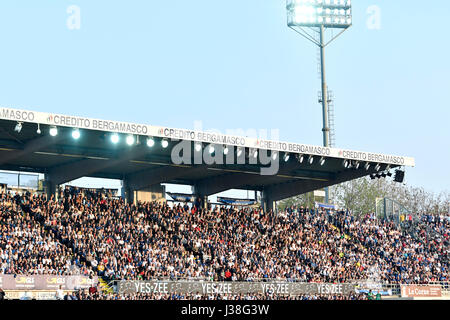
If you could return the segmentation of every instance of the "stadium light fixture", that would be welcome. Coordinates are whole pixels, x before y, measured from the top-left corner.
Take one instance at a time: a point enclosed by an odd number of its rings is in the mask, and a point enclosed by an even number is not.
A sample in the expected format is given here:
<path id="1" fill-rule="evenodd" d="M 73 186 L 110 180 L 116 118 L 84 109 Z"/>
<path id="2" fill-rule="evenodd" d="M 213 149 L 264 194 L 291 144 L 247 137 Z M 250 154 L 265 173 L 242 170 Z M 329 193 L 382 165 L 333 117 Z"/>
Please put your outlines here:
<path id="1" fill-rule="evenodd" d="M 290 154 L 288 153 L 287 152 L 284 156 L 284 161 L 287 162 L 288 162 L 290 158 Z"/>
<path id="2" fill-rule="evenodd" d="M 112 143 L 115 144 L 117 144 L 120 140 L 120 138 L 118 134 L 117 133 L 113 133 L 110 138 Z"/>
<path id="3" fill-rule="evenodd" d="M 224 155 L 227 155 L 229 153 L 229 149 L 226 145 L 223 147 L 223 151 Z"/>
<path id="4" fill-rule="evenodd" d="M 325 163 L 326 161 L 327 160 L 323 157 L 321 157 L 320 161 L 319 162 L 322 167 Z"/>
<path id="5" fill-rule="evenodd" d="M 196 152 L 200 152 L 202 150 L 202 146 L 201 143 L 197 142 L 196 144 L 195 142 L 195 150 Z"/>
<path id="6" fill-rule="evenodd" d="M 328 106 L 329 100 L 328 88 L 325 75 L 325 48 L 347 30 L 352 24 L 352 9 L 351 0 L 286 0 L 287 20 L 287 26 L 320 48 L 321 90 L 321 96 L 319 100 L 322 104 L 323 124 L 322 133 L 323 131 L 323 143 L 324 147 L 330 147 L 330 122 L 328 114 L 329 110 Z M 325 202 L 329 203 L 329 190 L 325 187 Z M 334 30 L 341 31 L 335 33 Z"/>
<path id="7" fill-rule="evenodd" d="M 215 147 L 212 145 L 210 145 L 208 149 L 209 153 L 212 154 L 215 152 Z"/>
<path id="8" fill-rule="evenodd" d="M 252 153 L 253 158 L 257 158 L 258 154 L 258 150 L 256 149 L 254 149 Z"/>
<path id="9" fill-rule="evenodd" d="M 378 171 L 380 170 L 381 166 L 379 163 L 375 166 L 375 170 Z"/>
<path id="10" fill-rule="evenodd" d="M 310 165 L 313 164 L 314 160 L 314 158 L 311 154 L 308 158 L 308 162 Z"/>
<path id="11" fill-rule="evenodd" d="M 36 132 L 37 134 L 41 134 L 40 124 L 38 122 L 38 128 Z"/>
<path id="12" fill-rule="evenodd" d="M 126 141 L 127 145 L 131 146 L 132 145 L 135 143 L 135 139 L 133 135 L 128 135 L 126 139 Z"/>
<path id="13" fill-rule="evenodd" d="M 153 147 L 155 143 L 154 139 L 150 137 L 151 138 L 147 138 L 147 146 L 151 148 L 152 147 Z"/>
<path id="14" fill-rule="evenodd" d="M 347 159 L 343 161 L 342 164 L 345 168 L 349 168 L 350 164 L 349 159 L 348 161 Z"/>
<path id="15" fill-rule="evenodd" d="M 81 135 L 79 129 L 74 129 L 72 132 L 72 138 L 76 140 L 78 140 L 79 139 Z"/>
<path id="16" fill-rule="evenodd" d="M 164 139 L 161 141 L 161 145 L 164 149 L 168 147 L 169 143 L 168 140 Z"/>
<path id="17" fill-rule="evenodd" d="M 18 122 L 15 127 L 14 131 L 18 133 L 20 133 L 22 130 L 23 126 L 22 122 Z"/>
<path id="18" fill-rule="evenodd" d="M 242 154 L 243 150 L 240 146 L 237 150 L 237 155 L 239 158 Z"/>
<path id="19" fill-rule="evenodd" d="M 358 160 L 355 164 L 355 166 L 354 166 L 357 171 L 360 167 L 361 164 Z"/>
<path id="20" fill-rule="evenodd" d="M 303 163 L 304 159 L 304 155 L 302 154 L 298 156 L 298 159 L 299 163 Z"/>
<path id="21" fill-rule="evenodd" d="M 278 152 L 273 152 L 272 157 L 272 159 L 273 161 L 277 160 L 278 156 Z"/>
<path id="22" fill-rule="evenodd" d="M 370 162 L 367 162 L 364 167 L 367 172 L 369 170 L 371 165 Z"/>
<path id="23" fill-rule="evenodd" d="M 49 134 L 54 137 L 58 134 L 58 130 L 57 127 L 51 127 L 49 131 Z"/>

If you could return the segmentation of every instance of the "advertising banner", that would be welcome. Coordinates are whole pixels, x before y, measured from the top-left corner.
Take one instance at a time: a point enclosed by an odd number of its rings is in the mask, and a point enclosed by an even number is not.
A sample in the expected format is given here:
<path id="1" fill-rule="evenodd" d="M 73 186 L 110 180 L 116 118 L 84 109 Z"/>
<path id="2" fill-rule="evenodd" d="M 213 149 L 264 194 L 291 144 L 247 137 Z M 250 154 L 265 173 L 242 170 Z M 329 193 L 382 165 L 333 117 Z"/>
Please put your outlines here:
<path id="1" fill-rule="evenodd" d="M 186 294 L 198 294 L 202 295 L 221 294 L 227 295 L 246 294 L 305 295 L 310 295 L 314 294 L 321 295 L 347 295 L 355 292 L 355 286 L 352 284 L 337 284 L 315 283 L 276 282 L 210 282 L 188 281 L 184 282 L 178 281 L 119 281 L 117 288 L 117 292 L 121 294 L 146 293 L 165 294 L 171 294 L 175 293 Z"/>
<path id="2" fill-rule="evenodd" d="M 4 290 L 57 290 L 60 286 L 64 290 L 75 290 L 83 288 L 88 288 L 92 286 L 96 286 L 98 282 L 98 277 L 92 277 L 92 278 L 81 276 L 64 276 L 42 275 L 29 276 L 21 275 L 0 275 L 0 287 Z"/>
<path id="3" fill-rule="evenodd" d="M 404 297 L 410 297 L 414 298 L 421 297 L 440 297 L 442 296 L 441 287 L 439 286 L 429 286 L 409 285 L 402 285 L 401 288 L 401 296 Z"/>

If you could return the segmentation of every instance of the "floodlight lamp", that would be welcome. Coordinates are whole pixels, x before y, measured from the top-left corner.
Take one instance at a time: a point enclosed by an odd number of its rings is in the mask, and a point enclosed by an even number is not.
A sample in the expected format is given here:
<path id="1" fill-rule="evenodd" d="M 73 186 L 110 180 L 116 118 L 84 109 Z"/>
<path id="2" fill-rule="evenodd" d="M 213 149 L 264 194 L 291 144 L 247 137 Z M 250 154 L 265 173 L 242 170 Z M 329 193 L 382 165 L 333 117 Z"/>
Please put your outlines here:
<path id="1" fill-rule="evenodd" d="M 302 154 L 303 155 L 299 155 L 298 158 L 299 163 L 303 163 L 304 159 L 304 155 Z"/>
<path id="2" fill-rule="evenodd" d="M 215 152 L 215 149 L 213 145 L 210 145 L 209 148 L 209 153 L 212 154 Z"/>
<path id="3" fill-rule="evenodd" d="M 272 157 L 272 159 L 273 161 L 277 160 L 278 156 L 278 152 L 273 152 Z"/>
<path id="4" fill-rule="evenodd" d="M 195 143 L 195 150 L 196 152 L 200 152 L 202 148 L 202 147 L 201 143 Z"/>
<path id="5" fill-rule="evenodd" d="M 288 153 L 287 152 L 284 156 L 284 161 L 287 162 L 288 162 L 290 158 L 290 154 Z"/>
<path id="6" fill-rule="evenodd" d="M 36 132 L 37 134 L 41 134 L 40 124 L 38 124 L 38 128 Z"/>
<path id="7" fill-rule="evenodd" d="M 238 157 L 242 155 L 243 150 L 240 146 L 237 151 L 237 155 Z"/>
<path id="8" fill-rule="evenodd" d="M 127 145 L 131 146 L 132 145 L 135 143 L 135 139 L 133 135 L 128 135 L 126 139 L 126 141 Z"/>
<path id="9" fill-rule="evenodd" d="M 151 148 L 152 147 L 154 146 L 155 142 L 153 138 L 148 138 L 147 141 L 147 146 Z"/>
<path id="10" fill-rule="evenodd" d="M 345 0 L 316 0 L 318 1 L 310 0 L 287 0 L 286 8 L 288 13 L 288 27 L 313 27 L 338 28 L 345 29 L 351 26 L 352 22 L 352 10 L 351 1 Z"/>
<path id="11" fill-rule="evenodd" d="M 314 158 L 311 154 L 308 159 L 308 163 L 311 164 L 313 164 L 314 160 Z"/>
<path id="12" fill-rule="evenodd" d="M 113 144 L 117 144 L 119 142 L 120 138 L 118 134 L 116 133 L 115 133 L 111 135 L 111 141 Z"/>
<path id="13" fill-rule="evenodd" d="M 257 158 L 258 154 L 258 150 L 257 149 L 253 150 L 253 154 L 252 152 L 253 158 Z"/>
<path id="14" fill-rule="evenodd" d="M 320 162 L 319 162 L 322 167 L 325 163 L 326 161 L 327 160 L 323 157 L 321 157 Z"/>
<path id="15" fill-rule="evenodd" d="M 72 137 L 74 140 L 78 140 L 79 139 L 81 135 L 79 129 L 74 129 L 72 132 Z"/>
<path id="16" fill-rule="evenodd" d="M 350 164 L 349 160 L 344 160 L 342 163 L 342 164 L 345 168 L 349 168 Z"/>
<path id="17" fill-rule="evenodd" d="M 227 155 L 229 153 L 229 149 L 226 145 L 225 147 L 224 145 L 223 150 L 224 155 Z"/>
<path id="18" fill-rule="evenodd" d="M 367 172 L 369 170 L 371 165 L 370 166 L 370 162 L 368 162 L 364 165 L 366 166 L 364 167 Z"/>
<path id="19" fill-rule="evenodd" d="M 18 122 L 15 127 L 14 131 L 18 133 L 20 133 L 22 130 L 22 122 Z"/>
<path id="20" fill-rule="evenodd" d="M 55 127 L 51 127 L 49 131 L 50 135 L 54 137 L 58 134 L 58 129 Z"/>
<path id="21" fill-rule="evenodd" d="M 168 147 L 169 143 L 166 139 L 164 139 L 161 141 L 161 145 L 164 149 Z"/>

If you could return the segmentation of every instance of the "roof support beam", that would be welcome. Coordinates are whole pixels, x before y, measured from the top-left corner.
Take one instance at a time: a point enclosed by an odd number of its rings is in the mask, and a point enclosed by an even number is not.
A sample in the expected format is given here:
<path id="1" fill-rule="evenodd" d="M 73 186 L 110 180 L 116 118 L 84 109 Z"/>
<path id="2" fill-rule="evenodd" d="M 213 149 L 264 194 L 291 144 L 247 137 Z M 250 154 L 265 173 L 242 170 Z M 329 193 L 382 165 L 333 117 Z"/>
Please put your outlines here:
<path id="1" fill-rule="evenodd" d="M 334 185 L 344 182 L 363 177 L 375 172 L 374 170 L 365 171 L 363 168 L 359 170 L 355 170 L 342 172 L 336 174 L 336 178 L 332 180 L 325 181 L 305 180 L 300 180 L 292 182 L 281 184 L 274 185 L 264 189 L 264 192 L 267 198 L 271 201 L 279 201 L 291 197 Z"/>
<path id="2" fill-rule="evenodd" d="M 12 150 L 5 156 L 0 159 L 0 166 L 5 164 L 9 164 L 14 163 L 15 160 L 25 157 L 30 154 L 44 149 L 62 140 L 64 138 L 60 136 L 55 137 L 47 136 L 43 136 L 38 138 L 31 140 L 24 144 L 23 149 L 17 150 Z"/>
<path id="3" fill-rule="evenodd" d="M 124 180 L 127 188 L 134 190 L 140 190 L 157 184 L 169 182 L 178 178 L 186 174 L 199 173 L 206 170 L 205 165 L 197 166 L 166 165 L 156 169 L 147 170 L 134 173 L 126 176 Z"/>
<path id="4" fill-rule="evenodd" d="M 85 159 L 65 164 L 52 168 L 48 172 L 49 176 L 53 183 L 58 185 L 83 177 L 95 174 L 96 172 L 105 170 L 105 169 L 117 166 L 136 158 L 144 155 L 149 152 L 148 147 L 141 145 L 143 146 L 137 146 L 133 149 L 128 150 L 119 157 L 115 159 L 106 159 L 108 158 L 100 159 Z"/>

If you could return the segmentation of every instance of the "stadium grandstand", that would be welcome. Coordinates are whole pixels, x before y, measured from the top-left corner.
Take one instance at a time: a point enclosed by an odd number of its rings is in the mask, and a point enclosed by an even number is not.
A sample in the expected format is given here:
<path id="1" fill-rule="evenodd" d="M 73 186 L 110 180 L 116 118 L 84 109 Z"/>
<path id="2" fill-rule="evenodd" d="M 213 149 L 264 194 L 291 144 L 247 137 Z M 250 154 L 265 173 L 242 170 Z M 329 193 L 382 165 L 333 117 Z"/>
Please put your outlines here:
<path id="1" fill-rule="evenodd" d="M 412 222 L 407 219 L 400 225 L 388 220 L 379 220 L 372 212 L 357 218 L 347 211 L 325 206 L 313 208 L 294 207 L 278 210 L 273 203 L 283 199 L 358 178 L 415 165 L 413 158 L 235 136 L 5 108 L 0 108 L 0 170 L 44 174 L 44 182 L 41 190 L 13 191 L 4 184 L 0 194 L 0 287 L 8 299 L 78 299 L 83 300 L 126 299 L 228 299 L 366 300 L 397 297 L 439 299 L 448 297 L 449 247 L 449 217 L 427 214 Z M 231 189 L 253 190 L 261 194 L 261 206 L 231 205 L 210 205 L 207 197 Z M 120 195 L 108 189 L 59 188 L 64 184 L 82 177 L 121 179 L 124 187 Z M 184 204 L 165 202 L 162 183 L 189 185 L 195 190 Z M 263 172 L 271 167 L 277 169 L 269 175 Z"/>

